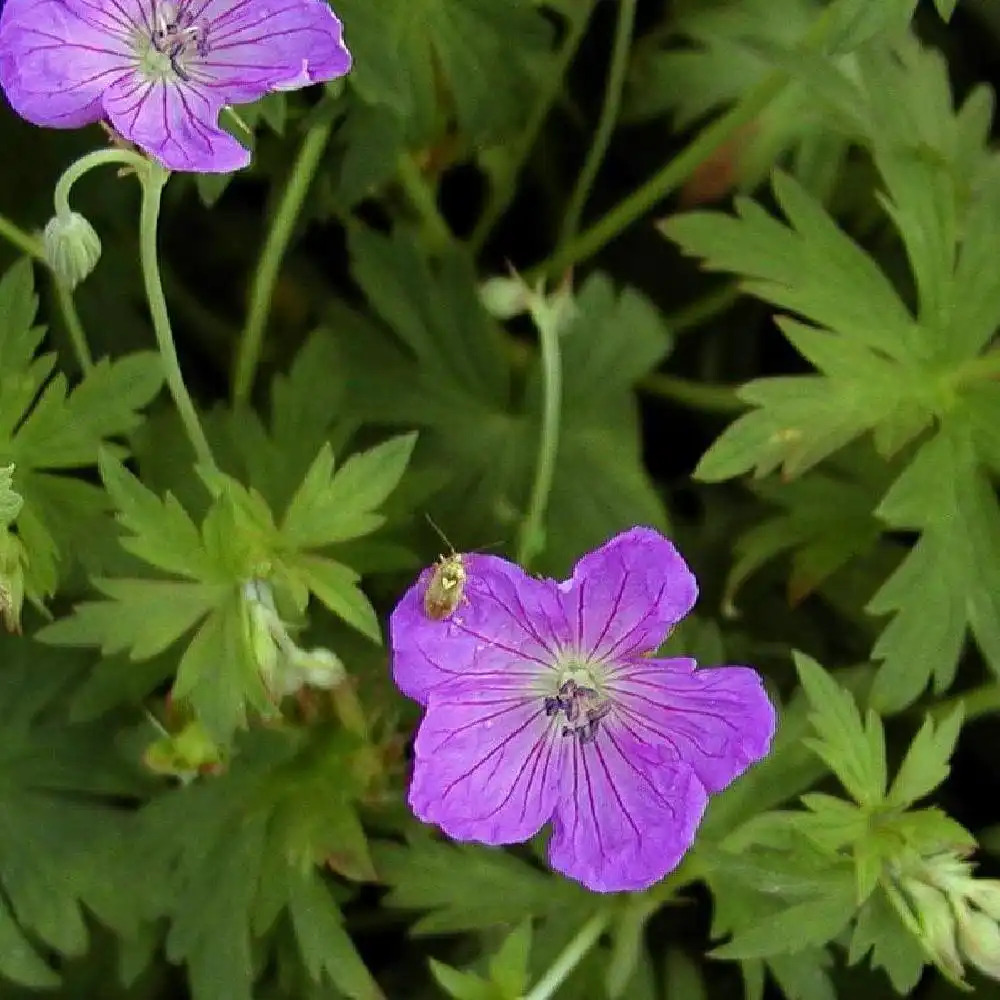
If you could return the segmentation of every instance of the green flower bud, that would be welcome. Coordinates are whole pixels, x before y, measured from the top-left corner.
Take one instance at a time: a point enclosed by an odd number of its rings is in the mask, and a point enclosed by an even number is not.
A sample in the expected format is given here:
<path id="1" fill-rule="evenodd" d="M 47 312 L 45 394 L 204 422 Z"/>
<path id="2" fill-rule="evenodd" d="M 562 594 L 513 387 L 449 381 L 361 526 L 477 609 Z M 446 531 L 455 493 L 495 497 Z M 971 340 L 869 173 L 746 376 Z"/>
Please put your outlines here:
<path id="1" fill-rule="evenodd" d="M 305 684 L 311 687 L 327 690 L 337 686 L 347 674 L 342 662 L 332 651 L 324 648 L 316 648 L 309 650 L 296 649 L 291 658 L 291 664 L 300 674 Z"/>
<path id="2" fill-rule="evenodd" d="M 46 261 L 56 275 L 69 289 L 73 289 L 95 269 L 101 254 L 101 242 L 95 230 L 83 216 L 75 212 L 67 214 L 57 214 L 46 225 L 43 235 L 43 244 Z"/>
<path id="3" fill-rule="evenodd" d="M 936 964 L 958 981 L 962 980 L 964 971 L 957 944 L 954 912 L 948 898 L 941 891 L 922 882 L 907 879 L 902 885 L 913 903 L 921 933 L 921 940 Z"/>
<path id="4" fill-rule="evenodd" d="M 8 632 L 20 634 L 21 630 L 20 618 L 25 594 L 25 579 L 24 570 L 27 559 L 23 545 L 18 537 L 9 531 L 0 531 L 0 622 Z"/>
<path id="5" fill-rule="evenodd" d="M 966 898 L 993 920 L 1000 921 L 1000 881 L 993 879 L 975 879 L 966 890 Z"/>
<path id="6" fill-rule="evenodd" d="M 958 940 L 966 959 L 988 977 L 1000 980 L 1000 928 L 996 922 L 984 913 L 962 906 L 958 907 Z"/>
<path id="7" fill-rule="evenodd" d="M 489 314 L 500 320 L 510 319 L 527 311 L 532 292 L 518 276 L 504 277 L 497 276 L 486 280 L 479 287 L 480 300 Z"/>

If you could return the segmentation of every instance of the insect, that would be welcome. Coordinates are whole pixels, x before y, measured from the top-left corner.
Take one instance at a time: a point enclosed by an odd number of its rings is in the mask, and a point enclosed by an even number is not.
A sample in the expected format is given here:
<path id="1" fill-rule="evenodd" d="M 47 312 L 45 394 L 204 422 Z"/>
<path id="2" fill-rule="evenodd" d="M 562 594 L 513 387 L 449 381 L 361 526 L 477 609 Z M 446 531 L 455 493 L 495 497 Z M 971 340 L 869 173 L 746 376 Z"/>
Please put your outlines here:
<path id="1" fill-rule="evenodd" d="M 433 620 L 442 620 L 453 614 L 462 598 L 467 577 L 463 554 L 453 552 L 448 556 L 440 556 L 424 595 L 424 613 Z"/>
<path id="2" fill-rule="evenodd" d="M 428 514 L 427 519 L 431 526 L 450 550 L 450 555 L 440 555 L 424 594 L 424 612 L 427 617 L 437 621 L 445 619 L 452 615 L 462 599 L 467 576 L 463 554 L 456 552 L 448 539 Z"/>

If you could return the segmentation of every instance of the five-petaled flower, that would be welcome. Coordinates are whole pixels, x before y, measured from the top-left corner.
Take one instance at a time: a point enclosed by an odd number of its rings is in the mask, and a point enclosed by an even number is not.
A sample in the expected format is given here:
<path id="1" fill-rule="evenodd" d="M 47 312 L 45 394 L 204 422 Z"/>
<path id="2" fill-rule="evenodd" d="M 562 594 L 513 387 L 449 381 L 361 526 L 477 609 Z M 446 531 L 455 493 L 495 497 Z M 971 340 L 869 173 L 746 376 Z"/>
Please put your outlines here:
<path id="1" fill-rule="evenodd" d="M 341 76 L 350 69 L 351 58 L 342 41 L 341 25 L 324 0 L 6 0 L 0 15 L 0 83 L 12 107 L 27 120 L 43 126 L 73 128 L 107 119 L 116 131 L 173 170 L 226 172 L 248 165 L 249 152 L 217 123 L 222 106 L 251 102 L 272 91 L 294 89 Z"/>
<path id="2" fill-rule="evenodd" d="M 435 621 L 426 615 L 422 599 L 431 570 L 424 573 L 396 607 L 391 620 L 393 671 L 397 686 L 426 709 L 417 735 L 409 802 L 416 815 L 456 839 L 495 845 L 524 841 L 552 821 L 549 855 L 552 866 L 597 891 L 639 890 L 671 872 L 692 843 L 710 794 L 721 790 L 767 752 L 775 729 L 775 713 L 756 672 L 743 666 L 698 669 L 691 659 L 656 659 L 651 654 L 696 601 L 696 581 L 672 544 L 652 529 L 634 527 L 578 561 L 571 578 L 563 582 L 533 578 L 507 560 L 485 555 L 465 556 L 467 576 L 462 600 L 447 620 Z"/>

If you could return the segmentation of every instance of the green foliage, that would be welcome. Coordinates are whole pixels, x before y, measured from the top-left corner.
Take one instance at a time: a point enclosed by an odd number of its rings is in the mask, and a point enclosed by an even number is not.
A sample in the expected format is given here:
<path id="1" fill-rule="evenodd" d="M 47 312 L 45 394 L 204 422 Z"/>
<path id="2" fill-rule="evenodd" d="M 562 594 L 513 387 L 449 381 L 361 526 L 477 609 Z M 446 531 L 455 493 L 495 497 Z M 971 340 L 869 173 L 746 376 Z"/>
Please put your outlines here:
<path id="1" fill-rule="evenodd" d="M 612 39 L 616 6 L 584 0 L 332 0 L 354 59 L 347 79 L 222 111 L 220 124 L 253 149 L 252 167 L 230 175 L 175 175 L 166 186 L 156 243 L 178 356 L 154 353 L 147 288 L 137 266 L 134 178 L 93 175 L 72 192 L 105 242 L 102 262 L 72 295 L 28 259 L 52 206 L 51 178 L 95 138 L 1 119 L 0 206 L 0 264 L 0 996 L 247 1000 L 707 1000 L 732 994 L 739 974 L 747 999 L 821 1000 L 966 985 L 967 966 L 1000 979 L 1000 882 L 974 877 L 970 852 L 998 846 L 992 782 L 1000 658 L 1000 268 L 1000 180 L 992 91 L 969 78 L 995 55 L 989 5 L 940 0 L 711 0 L 639 5 L 634 39 Z M 615 531 L 642 523 L 669 532 L 699 579 L 697 614 L 676 625 L 659 654 L 756 667 L 781 718 L 770 753 L 716 795 L 679 867 L 649 890 L 600 897 L 548 868 L 544 830 L 524 846 L 454 842 L 416 821 L 406 803 L 412 741 L 422 709 L 393 688 L 391 610 L 442 547 L 427 518 L 461 551 L 528 551 L 528 571 L 557 578 Z M 264 336 L 252 393 L 229 401 L 226 377 L 245 342 L 250 301 Z M 598 168 L 579 237 L 557 238 L 584 159 Z M 537 534 L 528 518 L 542 447 L 552 447 L 553 472 Z M 551 388 L 550 329 L 561 369 L 557 441 L 546 437 L 546 394 Z M 623 81 L 622 112 L 602 149 L 601 102 L 614 107 Z M 658 224 L 638 213 L 684 208 Z M 178 416 L 180 382 L 195 400 Z M 203 424 L 211 462 L 191 425 Z"/>

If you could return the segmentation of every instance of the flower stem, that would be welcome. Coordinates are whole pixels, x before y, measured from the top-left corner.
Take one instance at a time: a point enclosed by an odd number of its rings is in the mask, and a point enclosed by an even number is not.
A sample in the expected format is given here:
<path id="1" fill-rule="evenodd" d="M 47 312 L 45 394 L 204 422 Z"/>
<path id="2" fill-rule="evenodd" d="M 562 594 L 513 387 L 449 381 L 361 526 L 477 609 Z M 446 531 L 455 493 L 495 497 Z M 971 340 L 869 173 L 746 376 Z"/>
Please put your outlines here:
<path id="1" fill-rule="evenodd" d="M 532 490 L 517 547 L 517 562 L 526 567 L 543 547 L 543 528 L 546 509 L 554 477 L 558 449 L 562 398 L 562 368 L 559 326 L 556 317 L 541 309 L 533 310 L 539 334 L 543 383 L 543 405 L 540 441 Z"/>
<path id="2" fill-rule="evenodd" d="M 441 249 L 448 246 L 453 240 L 453 235 L 438 206 L 435 195 L 409 153 L 405 152 L 398 159 L 397 178 L 417 214 L 434 249 Z"/>
<path id="3" fill-rule="evenodd" d="M 728 309 L 738 301 L 742 293 L 737 283 L 728 283 L 708 293 L 665 317 L 664 321 L 667 328 L 675 336 L 696 328 Z"/>
<path id="4" fill-rule="evenodd" d="M 549 1000 L 577 966 L 581 960 L 594 945 L 608 926 L 611 918 L 610 910 L 605 909 L 592 917 L 558 956 L 552 965 L 531 990 L 524 996 L 523 1000 Z"/>
<path id="5" fill-rule="evenodd" d="M 974 688 L 962 694 L 943 699 L 931 707 L 930 711 L 934 718 L 939 720 L 949 715 L 955 708 L 962 706 L 964 710 L 964 721 L 968 721 L 986 715 L 1000 712 L 1000 684 L 994 681 Z"/>
<path id="6" fill-rule="evenodd" d="M 496 224 L 505 213 L 516 191 L 516 184 L 527 158 L 534 147 L 540 132 L 560 91 L 566 74 L 584 36 L 597 0 L 578 0 L 578 9 L 569 16 L 568 31 L 556 60 L 539 93 L 525 129 L 513 144 L 509 159 L 493 184 L 487 205 L 469 241 L 473 254 L 478 255 Z"/>
<path id="7" fill-rule="evenodd" d="M 144 178 L 150 162 L 135 152 L 118 148 L 99 150 L 85 155 L 73 163 L 59 178 L 54 193 L 54 206 L 57 214 L 64 216 L 70 214 L 69 195 L 74 184 L 85 174 L 96 167 L 116 163 L 133 167 L 140 178 Z"/>
<path id="8" fill-rule="evenodd" d="M 26 232 L 4 217 L 0 215 L 0 236 L 21 252 L 39 261 L 44 261 L 44 254 L 40 240 Z"/>
<path id="9" fill-rule="evenodd" d="M 245 403 L 249 398 L 260 359 L 264 331 L 268 320 L 273 292 L 282 262 L 289 246 L 298 217 L 328 141 L 332 126 L 332 122 L 319 122 L 308 129 L 291 172 L 288 182 L 277 208 L 259 259 L 252 283 L 246 322 L 239 341 L 234 370 L 232 395 L 235 403 Z"/>
<path id="10" fill-rule="evenodd" d="M 713 153 L 728 141 L 735 133 L 758 117 L 785 88 L 791 78 L 785 71 L 777 70 L 770 73 L 746 94 L 743 99 L 701 131 L 682 151 L 647 182 L 623 200 L 583 233 L 557 249 L 552 256 L 532 269 L 525 277 L 530 282 L 547 275 L 559 274 L 572 264 L 591 257 L 656 206 L 660 201 L 676 189 Z M 803 40 L 803 47 L 810 50 L 819 47 L 835 23 L 840 11 L 836 2 L 824 9 Z"/>
<path id="11" fill-rule="evenodd" d="M 198 460 L 212 472 L 217 472 L 217 467 L 208 442 L 181 372 L 171 329 L 159 268 L 157 250 L 158 221 L 163 188 L 170 173 L 156 162 L 143 161 L 143 169 L 139 174 L 142 185 L 142 200 L 140 224 L 140 258 L 145 288 L 157 342 L 165 370 L 167 384 L 179 413 L 184 428 Z"/>
<path id="12" fill-rule="evenodd" d="M 59 307 L 80 369 L 85 376 L 93 369 L 94 364 L 92 354 L 70 290 L 62 280 L 53 274 L 53 281 Z"/>
<path id="13" fill-rule="evenodd" d="M 739 413 L 747 409 L 747 405 L 738 397 L 735 388 L 724 385 L 706 384 L 663 373 L 655 373 L 647 376 L 639 382 L 639 389 L 647 394 L 659 397 L 692 409 L 721 414 L 732 414 Z"/>
<path id="14" fill-rule="evenodd" d="M 559 239 L 559 245 L 564 246 L 576 236 L 585 206 L 611 140 L 619 115 L 635 24 L 636 0 L 619 0 L 617 21 L 611 61 L 607 78 L 603 105 L 591 147 L 570 198 Z"/>

